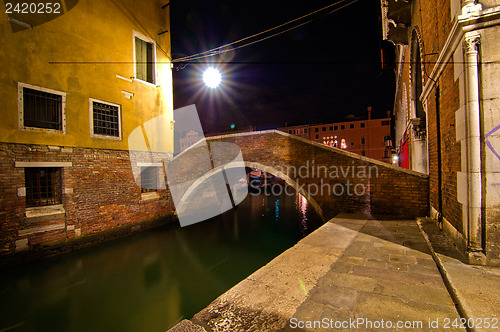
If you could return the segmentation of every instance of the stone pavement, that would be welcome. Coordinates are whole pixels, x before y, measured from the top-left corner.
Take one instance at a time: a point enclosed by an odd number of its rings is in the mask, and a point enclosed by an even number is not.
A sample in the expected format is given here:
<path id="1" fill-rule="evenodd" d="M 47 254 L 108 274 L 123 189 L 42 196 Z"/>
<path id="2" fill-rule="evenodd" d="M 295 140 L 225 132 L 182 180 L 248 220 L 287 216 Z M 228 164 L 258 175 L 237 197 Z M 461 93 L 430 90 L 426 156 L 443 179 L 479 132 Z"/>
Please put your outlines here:
<path id="1" fill-rule="evenodd" d="M 489 318 L 499 318 L 500 304 L 495 296 L 500 285 L 500 269 L 467 266 L 461 262 L 458 252 L 443 236 L 435 224 L 427 220 L 377 220 L 361 214 L 341 214 L 317 230 L 218 298 L 189 321 L 183 321 L 170 331 L 304 331 L 351 330 L 367 331 L 383 329 L 390 330 L 422 330 L 447 331 L 462 330 L 459 312 L 463 317 L 480 319 Z"/>
<path id="2" fill-rule="evenodd" d="M 424 232 L 426 240 L 430 245 L 432 253 L 437 265 L 441 271 L 450 294 L 458 305 L 458 309 L 462 317 L 474 322 L 474 328 L 469 330 L 475 331 L 500 330 L 500 267 L 472 266 L 464 263 L 465 259 L 454 246 L 451 241 L 440 232 L 437 225 L 429 219 L 422 219 L 418 221 L 419 226 Z M 491 325 L 490 329 L 486 325 Z M 497 328 L 492 328 L 494 324 Z"/>

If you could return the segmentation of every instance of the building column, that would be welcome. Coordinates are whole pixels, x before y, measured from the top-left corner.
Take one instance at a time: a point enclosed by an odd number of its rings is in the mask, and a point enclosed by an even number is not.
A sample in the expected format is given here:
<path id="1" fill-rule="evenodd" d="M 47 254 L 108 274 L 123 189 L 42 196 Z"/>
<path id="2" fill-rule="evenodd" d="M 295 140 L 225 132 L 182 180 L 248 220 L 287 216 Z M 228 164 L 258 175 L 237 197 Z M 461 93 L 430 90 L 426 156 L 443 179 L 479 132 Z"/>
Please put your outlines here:
<path id="1" fill-rule="evenodd" d="M 464 45 L 466 60 L 466 108 L 467 134 L 466 138 L 467 154 L 467 167 L 468 199 L 468 227 L 467 231 L 469 264 L 485 264 L 485 257 L 482 244 L 482 196 L 481 161 L 481 139 L 479 85 L 479 75 L 478 64 L 479 60 L 478 47 L 481 35 L 476 31 L 465 33 Z"/>

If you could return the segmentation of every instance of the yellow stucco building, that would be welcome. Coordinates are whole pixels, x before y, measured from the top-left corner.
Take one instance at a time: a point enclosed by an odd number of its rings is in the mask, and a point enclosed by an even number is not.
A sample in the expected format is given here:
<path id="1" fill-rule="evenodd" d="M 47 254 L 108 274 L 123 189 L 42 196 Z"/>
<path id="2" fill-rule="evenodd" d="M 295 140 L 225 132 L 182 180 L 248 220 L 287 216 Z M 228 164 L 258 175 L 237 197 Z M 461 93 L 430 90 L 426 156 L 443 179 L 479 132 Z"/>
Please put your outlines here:
<path id="1" fill-rule="evenodd" d="M 2 119 L 0 123 L 0 184 L 1 250 L 4 255 L 48 245 L 65 243 L 110 231 L 137 228 L 158 217 L 171 214 L 172 208 L 168 192 L 157 184 L 163 176 L 161 161 L 168 157 L 173 149 L 173 104 L 168 1 L 152 0 L 68 0 L 49 6 L 45 3 L 33 7 L 15 3 L 0 13 L 0 32 L 3 38 L 0 50 L 0 95 Z M 160 162 L 130 160 L 128 136 L 154 117 L 164 122 L 162 130 L 149 137 L 148 146 L 160 147 Z"/>

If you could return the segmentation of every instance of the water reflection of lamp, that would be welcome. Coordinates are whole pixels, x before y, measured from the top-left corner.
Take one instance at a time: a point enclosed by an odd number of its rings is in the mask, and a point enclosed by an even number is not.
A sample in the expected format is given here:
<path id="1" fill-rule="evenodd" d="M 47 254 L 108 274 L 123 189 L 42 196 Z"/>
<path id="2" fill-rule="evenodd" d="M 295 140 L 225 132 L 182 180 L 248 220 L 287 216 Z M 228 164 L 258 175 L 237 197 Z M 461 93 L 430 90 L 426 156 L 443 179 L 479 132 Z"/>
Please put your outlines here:
<path id="1" fill-rule="evenodd" d="M 305 235 L 305 231 L 306 231 L 308 227 L 307 222 L 307 217 L 306 212 L 307 214 L 307 205 L 308 203 L 305 197 L 299 193 L 297 193 L 298 197 L 298 207 L 300 215 L 300 221 L 302 225 L 302 230 L 304 234 L 302 235 Z"/>

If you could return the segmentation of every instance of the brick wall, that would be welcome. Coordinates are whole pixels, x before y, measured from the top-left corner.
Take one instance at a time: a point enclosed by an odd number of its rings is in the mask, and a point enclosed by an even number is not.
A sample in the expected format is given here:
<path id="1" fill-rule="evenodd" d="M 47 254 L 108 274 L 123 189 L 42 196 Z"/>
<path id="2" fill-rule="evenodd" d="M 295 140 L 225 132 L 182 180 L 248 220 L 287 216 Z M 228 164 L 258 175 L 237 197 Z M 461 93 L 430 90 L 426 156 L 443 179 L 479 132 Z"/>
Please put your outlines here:
<path id="1" fill-rule="evenodd" d="M 41 249 L 49 246 L 67 244 L 77 241 L 81 243 L 96 236 L 110 235 L 114 232 L 141 227 L 162 217 L 172 216 L 173 207 L 168 190 L 164 189 L 145 197 L 141 193 L 141 188 L 135 183 L 128 151 L 106 150 L 98 149 L 0 143 L 0 216 L 1 220 L 0 233 L 0 247 L 2 256 L 25 250 Z M 65 213 L 53 217 L 27 218 L 25 200 L 25 176 L 22 162 L 35 162 L 70 163 L 71 166 L 62 167 L 62 201 Z"/>
<path id="2" fill-rule="evenodd" d="M 455 126 L 455 112 L 460 106 L 460 99 L 459 82 L 454 77 L 454 65 L 451 60 L 436 84 L 440 90 L 440 102 L 439 117 L 441 140 L 441 151 L 438 152 L 437 133 L 436 88 L 431 91 L 427 100 L 427 115 L 429 170 L 430 204 L 434 209 L 439 210 L 438 162 L 439 152 L 441 161 L 441 174 L 442 216 L 459 232 L 463 234 L 462 207 L 457 198 L 457 174 L 461 169 L 461 145 L 456 141 Z M 423 85 L 428 84 L 428 76 L 431 72 L 445 43 L 453 24 L 449 0 L 416 0 L 413 8 L 412 17 L 413 29 L 418 30 L 420 38 L 421 54 L 425 72 L 422 73 Z M 414 65 L 411 58 L 406 67 Z M 405 84 L 410 87 L 410 76 Z"/>

